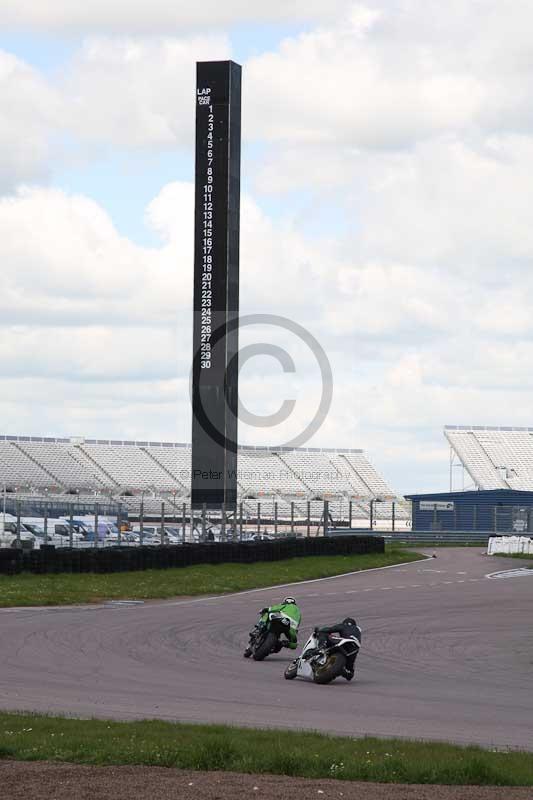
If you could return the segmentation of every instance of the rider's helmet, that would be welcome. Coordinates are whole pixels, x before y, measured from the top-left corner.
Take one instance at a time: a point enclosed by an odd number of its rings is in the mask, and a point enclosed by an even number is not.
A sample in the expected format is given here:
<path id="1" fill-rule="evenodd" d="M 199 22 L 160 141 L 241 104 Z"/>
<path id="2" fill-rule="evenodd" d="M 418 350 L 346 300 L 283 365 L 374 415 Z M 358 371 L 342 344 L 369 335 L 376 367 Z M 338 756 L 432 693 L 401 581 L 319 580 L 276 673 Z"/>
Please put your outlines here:
<path id="1" fill-rule="evenodd" d="M 289 604 L 296 604 L 296 602 L 295 598 L 291 597 L 286 597 L 285 599 L 284 597 L 283 603 L 284 605 Z"/>
<path id="2" fill-rule="evenodd" d="M 350 617 L 348 617 L 344 619 L 342 624 L 346 626 L 355 626 L 357 625 L 356 620 Z"/>

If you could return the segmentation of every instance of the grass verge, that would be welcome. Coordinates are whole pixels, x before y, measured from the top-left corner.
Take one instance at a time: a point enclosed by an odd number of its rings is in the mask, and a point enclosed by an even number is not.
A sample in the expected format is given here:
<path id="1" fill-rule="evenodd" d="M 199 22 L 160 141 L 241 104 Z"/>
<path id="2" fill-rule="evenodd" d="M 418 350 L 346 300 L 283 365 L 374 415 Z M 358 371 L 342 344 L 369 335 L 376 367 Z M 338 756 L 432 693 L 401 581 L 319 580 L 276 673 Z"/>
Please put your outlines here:
<path id="1" fill-rule="evenodd" d="M 509 553 L 503 554 L 496 553 L 494 557 L 501 557 L 522 560 L 526 560 L 532 562 L 529 566 L 530 569 L 533 569 L 533 555 L 521 553 Z"/>
<path id="2" fill-rule="evenodd" d="M 449 744 L 389 739 L 336 737 L 315 733 L 258 730 L 232 727 L 171 723 L 159 721 L 125 722 L 67 719 L 37 715 L 1 713 L 0 718 L 0 757 L 27 761 L 42 760 L 101 765 L 148 765 L 200 770 L 217 770 L 247 773 L 264 773 L 315 778 L 332 778 L 393 783 L 517 786 L 533 786 L 533 754 L 513 751 L 496 752 L 476 747 L 462 747 Z"/>
<path id="3" fill-rule="evenodd" d="M 13 576 L 0 576 L 0 607 L 69 604 L 97 602 L 108 599 L 150 599 L 225 593 L 317 578 L 329 577 L 348 572 L 409 562 L 422 558 L 419 553 L 387 547 L 385 553 L 342 556 L 312 556 L 272 562 L 259 562 L 251 564 L 236 564 L 202 565 L 180 568 L 104 574 L 89 573 L 37 575 L 26 573 Z"/>

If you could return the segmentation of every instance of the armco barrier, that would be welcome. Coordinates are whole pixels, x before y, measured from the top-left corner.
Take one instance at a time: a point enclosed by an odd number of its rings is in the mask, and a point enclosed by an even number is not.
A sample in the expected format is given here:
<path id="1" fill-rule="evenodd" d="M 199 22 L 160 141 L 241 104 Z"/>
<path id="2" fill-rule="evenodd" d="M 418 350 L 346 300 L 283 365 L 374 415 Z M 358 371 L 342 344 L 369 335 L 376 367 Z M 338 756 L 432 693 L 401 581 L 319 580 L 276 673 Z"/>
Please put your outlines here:
<path id="1" fill-rule="evenodd" d="M 23 552 L 17 549 L 0 549 L 0 574 L 15 574 L 24 571 L 38 574 L 57 573 L 112 573 L 126 571 L 180 567 L 199 564 L 250 563 L 261 561 L 276 561 L 305 556 L 364 554 L 384 552 L 385 543 L 382 536 L 357 536 L 295 538 L 256 542 L 221 542 L 155 547 L 87 549 L 77 550 L 46 548 L 29 552 Z"/>
<path id="2" fill-rule="evenodd" d="M 378 531 L 371 533 L 362 533 L 361 535 L 371 538 L 375 536 L 383 538 L 386 543 L 405 544 L 421 544 L 435 545 L 442 544 L 459 545 L 463 544 L 480 545 L 486 545 L 493 534 L 491 532 L 469 531 L 448 531 L 438 532 L 432 531 L 400 532 L 392 533 L 389 531 Z M 348 536 L 359 535 L 355 530 L 338 528 L 330 530 L 329 536 Z"/>

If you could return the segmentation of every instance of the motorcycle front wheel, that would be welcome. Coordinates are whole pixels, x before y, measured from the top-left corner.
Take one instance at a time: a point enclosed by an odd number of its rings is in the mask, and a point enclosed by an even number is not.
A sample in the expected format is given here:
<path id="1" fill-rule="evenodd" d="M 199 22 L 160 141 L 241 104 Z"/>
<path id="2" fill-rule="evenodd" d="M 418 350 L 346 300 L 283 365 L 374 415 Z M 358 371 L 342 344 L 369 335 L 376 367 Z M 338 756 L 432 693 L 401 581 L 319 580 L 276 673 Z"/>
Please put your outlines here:
<path id="1" fill-rule="evenodd" d="M 298 663 L 291 663 L 285 670 L 284 675 L 285 679 L 290 680 L 294 679 L 297 675 L 298 665 Z"/>
<path id="2" fill-rule="evenodd" d="M 278 638 L 273 632 L 268 632 L 262 641 L 254 651 L 253 655 L 253 659 L 257 661 L 261 661 L 271 653 L 275 647 L 277 642 Z"/>
<path id="3" fill-rule="evenodd" d="M 325 684 L 329 683 L 338 677 L 342 672 L 346 664 L 346 658 L 342 652 L 333 652 L 328 655 L 323 664 L 313 664 L 313 676 L 314 682 L 321 684 Z"/>

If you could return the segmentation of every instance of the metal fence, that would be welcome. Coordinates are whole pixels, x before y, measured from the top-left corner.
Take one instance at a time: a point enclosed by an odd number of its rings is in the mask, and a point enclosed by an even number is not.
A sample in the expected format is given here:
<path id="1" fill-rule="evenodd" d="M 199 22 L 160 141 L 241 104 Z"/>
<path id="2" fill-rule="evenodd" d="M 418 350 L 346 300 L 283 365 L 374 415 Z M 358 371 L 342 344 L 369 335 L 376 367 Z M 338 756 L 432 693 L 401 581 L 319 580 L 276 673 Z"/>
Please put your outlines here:
<path id="1" fill-rule="evenodd" d="M 92 501 L 75 501 L 64 495 L 49 497 L 4 493 L 0 514 L 0 547 L 36 549 L 44 546 L 77 549 L 117 547 L 156 546 L 210 542 L 260 541 L 289 537 L 313 537 L 339 534 L 378 532 L 392 541 L 421 541 L 420 535 L 436 537 L 432 541 L 462 542 L 466 537 L 472 542 L 485 543 L 491 534 L 533 534 L 533 507 L 484 503 L 451 503 L 448 508 L 436 507 L 428 510 L 427 504 L 398 502 L 383 503 L 373 497 L 364 503 L 345 499 L 294 501 L 269 498 L 243 500 L 234 508 L 191 508 L 190 503 L 153 495 L 145 500 L 123 502 L 116 498 L 100 497 Z"/>
<path id="2" fill-rule="evenodd" d="M 240 501 L 235 508 L 220 507 L 216 509 L 204 507 L 192 509 L 189 503 L 153 496 L 146 500 L 123 502 L 114 498 L 99 498 L 91 502 L 74 501 L 66 495 L 46 497 L 3 493 L 3 506 L 0 510 L 0 546 L 30 549 L 51 546 L 58 548 L 73 548 L 133 547 L 141 545 L 168 545 L 217 541 L 257 541 L 287 537 L 317 537 L 345 526 L 362 532 L 384 527 L 393 531 L 408 528 L 410 524 L 405 504 L 390 502 L 386 505 L 372 498 L 365 504 L 344 499 L 296 501 L 269 499 Z"/>
<path id="3" fill-rule="evenodd" d="M 474 503 L 453 502 L 447 503 L 435 503 L 433 508 L 428 508 L 432 502 L 424 502 L 414 501 L 412 510 L 413 526 L 413 531 L 454 532 L 487 532 L 492 534 L 499 533 L 533 533 L 533 507 L 522 505 L 505 505 L 488 500 L 484 502 Z"/>

